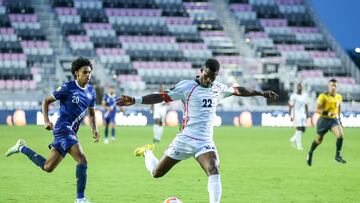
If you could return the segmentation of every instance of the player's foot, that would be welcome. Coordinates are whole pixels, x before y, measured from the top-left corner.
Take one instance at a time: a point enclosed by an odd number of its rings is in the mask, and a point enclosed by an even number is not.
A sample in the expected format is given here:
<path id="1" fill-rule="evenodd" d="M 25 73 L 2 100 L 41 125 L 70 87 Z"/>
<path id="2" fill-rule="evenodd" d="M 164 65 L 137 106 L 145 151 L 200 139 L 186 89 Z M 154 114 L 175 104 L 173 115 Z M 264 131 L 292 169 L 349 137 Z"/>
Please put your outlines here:
<path id="1" fill-rule="evenodd" d="M 90 201 L 85 198 L 81 199 L 77 199 L 76 198 L 75 203 L 92 203 Z"/>
<path id="2" fill-rule="evenodd" d="M 346 162 L 340 155 L 336 155 L 338 156 L 335 156 L 335 160 L 340 163 L 345 164 Z"/>
<path id="3" fill-rule="evenodd" d="M 311 166 L 312 164 L 312 154 L 313 156 L 312 152 L 308 152 L 307 158 L 307 162 L 308 166 Z"/>
<path id="4" fill-rule="evenodd" d="M 159 140 L 154 138 L 153 141 L 155 143 L 157 143 L 161 141 Z"/>
<path id="5" fill-rule="evenodd" d="M 304 148 L 300 145 L 296 147 L 298 149 L 296 150 L 302 151 L 303 149 Z"/>
<path id="6" fill-rule="evenodd" d="M 19 139 L 13 147 L 9 148 L 5 154 L 6 157 L 7 155 L 7 157 L 17 153 L 19 153 L 21 145 L 22 146 L 26 146 L 26 144 L 24 140 L 20 139 Z"/>
<path id="7" fill-rule="evenodd" d="M 147 150 L 152 150 L 156 147 L 155 146 L 154 144 L 147 144 L 141 147 L 136 148 L 134 152 L 135 156 L 144 156 L 144 152 Z"/>
<path id="8" fill-rule="evenodd" d="M 113 135 L 111 138 L 111 141 L 115 141 L 116 139 Z"/>
<path id="9" fill-rule="evenodd" d="M 104 140 L 104 144 L 108 144 L 109 142 L 108 138 L 105 138 Z"/>

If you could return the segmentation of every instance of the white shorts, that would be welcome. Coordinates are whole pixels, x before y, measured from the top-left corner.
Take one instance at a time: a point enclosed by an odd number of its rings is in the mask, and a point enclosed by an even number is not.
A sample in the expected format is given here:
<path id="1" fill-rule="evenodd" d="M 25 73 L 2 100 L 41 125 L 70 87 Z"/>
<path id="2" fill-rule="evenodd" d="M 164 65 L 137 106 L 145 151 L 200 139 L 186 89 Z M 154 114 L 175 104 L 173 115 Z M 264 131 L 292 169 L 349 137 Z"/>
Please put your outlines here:
<path id="1" fill-rule="evenodd" d="M 162 111 L 163 112 L 159 111 L 155 111 L 153 116 L 154 120 L 156 119 L 160 119 L 162 122 L 166 122 L 165 121 L 166 112 Z"/>
<path id="2" fill-rule="evenodd" d="M 213 151 L 217 154 L 216 147 L 213 141 L 202 141 L 188 137 L 188 136 L 179 134 L 181 135 L 177 135 L 167 149 L 166 148 L 165 154 L 171 158 L 177 160 L 183 160 L 187 159 L 191 157 L 197 158 L 200 155 L 208 152 Z M 218 155 L 217 155 L 218 159 L 219 161 L 219 159 Z"/>
<path id="3" fill-rule="evenodd" d="M 306 121 L 306 117 L 295 117 L 294 122 L 294 126 L 297 127 L 306 127 L 307 125 Z"/>

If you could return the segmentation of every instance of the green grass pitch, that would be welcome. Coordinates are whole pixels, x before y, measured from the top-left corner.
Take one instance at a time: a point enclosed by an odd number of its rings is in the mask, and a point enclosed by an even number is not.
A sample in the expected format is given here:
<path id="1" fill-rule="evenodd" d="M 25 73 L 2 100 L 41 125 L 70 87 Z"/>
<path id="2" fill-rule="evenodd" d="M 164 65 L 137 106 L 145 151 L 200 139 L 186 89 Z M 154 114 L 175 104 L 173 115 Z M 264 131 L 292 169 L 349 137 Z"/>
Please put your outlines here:
<path id="1" fill-rule="evenodd" d="M 220 155 L 222 184 L 223 186 L 222 203 L 360 203 L 360 129 L 346 128 L 343 150 L 343 158 L 349 162 L 345 165 L 340 165 L 334 161 L 335 146 L 335 136 L 330 133 L 326 135 L 323 144 L 315 151 L 312 168 L 305 165 L 306 153 L 315 135 L 315 128 L 308 128 L 303 137 L 304 151 L 298 151 L 292 148 L 288 140 L 295 130 L 291 128 L 266 128 L 256 127 L 248 129 L 231 127 L 220 127 L 215 129 L 215 141 Z M 117 140 L 105 146 L 102 142 L 93 144 L 90 128 L 83 126 L 79 132 L 79 138 L 87 156 L 88 162 L 88 180 L 86 196 L 95 203 L 160 203 L 169 196 L 177 196 L 185 203 L 208 203 L 207 178 L 195 159 L 189 159 L 178 164 L 164 177 L 159 179 L 152 178 L 145 168 L 143 158 L 133 156 L 133 150 L 137 147 L 152 141 L 152 127 L 117 127 Z M 69 154 L 53 173 L 47 174 L 29 161 L 27 157 L 21 154 L 17 154 L 10 157 L 0 156 L 0 203 L 7 203 L 42 203 L 65 203 L 74 201 L 76 192 L 75 163 Z M 47 146 L 52 140 L 52 133 L 38 126 L 16 127 L 0 126 L 0 150 L 2 154 L 20 138 L 25 139 L 29 147 L 41 154 L 47 156 L 49 152 Z M 156 145 L 155 154 L 159 158 L 175 135 L 177 129 L 168 127 L 165 131 L 162 142 Z"/>

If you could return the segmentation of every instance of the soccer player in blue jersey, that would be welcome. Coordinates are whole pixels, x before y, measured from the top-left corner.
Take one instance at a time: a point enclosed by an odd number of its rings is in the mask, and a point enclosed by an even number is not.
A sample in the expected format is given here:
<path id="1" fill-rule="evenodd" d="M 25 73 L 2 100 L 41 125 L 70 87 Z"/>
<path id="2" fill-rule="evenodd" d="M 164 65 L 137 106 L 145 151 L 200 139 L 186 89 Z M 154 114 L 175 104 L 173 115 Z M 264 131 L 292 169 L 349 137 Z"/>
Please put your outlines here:
<path id="1" fill-rule="evenodd" d="M 76 169 L 77 187 L 77 197 L 74 203 L 89 203 L 89 202 L 84 195 L 87 179 L 87 159 L 77 137 L 77 132 L 82 121 L 87 111 L 89 112 L 90 122 L 93 132 L 93 137 L 97 143 L 99 140 L 99 135 L 96 123 L 95 112 L 95 107 L 96 95 L 92 86 L 88 84 L 90 79 L 93 68 L 92 64 L 88 59 L 80 57 L 72 62 L 71 68 L 71 72 L 76 80 L 64 83 L 60 86 L 51 94 L 45 98 L 42 104 L 42 109 L 45 125 L 45 129 L 49 130 L 53 130 L 54 140 L 49 146 L 51 149 L 50 154 L 47 159 L 35 152 L 26 145 L 24 140 L 20 139 L 17 143 L 6 152 L 6 157 L 20 152 L 28 156 L 30 160 L 44 171 L 50 173 L 55 169 L 64 158 L 67 153 L 71 155 L 77 163 Z M 55 125 L 49 120 L 48 111 L 49 104 L 57 100 L 60 100 L 60 115 Z"/>
<path id="2" fill-rule="evenodd" d="M 115 86 L 111 85 L 110 87 L 109 85 L 108 93 L 104 95 L 102 103 L 102 107 L 103 106 L 105 110 L 104 114 L 105 126 L 105 135 L 104 144 L 108 144 L 109 142 L 108 135 L 109 129 L 109 125 L 111 129 L 111 140 L 115 141 L 114 140 L 116 139 L 115 134 L 116 136 L 115 128 L 116 126 L 115 121 L 115 117 L 117 109 L 116 102 L 117 96 L 115 92 Z M 123 113 L 124 111 L 124 110 L 121 106 L 120 109 Z"/>

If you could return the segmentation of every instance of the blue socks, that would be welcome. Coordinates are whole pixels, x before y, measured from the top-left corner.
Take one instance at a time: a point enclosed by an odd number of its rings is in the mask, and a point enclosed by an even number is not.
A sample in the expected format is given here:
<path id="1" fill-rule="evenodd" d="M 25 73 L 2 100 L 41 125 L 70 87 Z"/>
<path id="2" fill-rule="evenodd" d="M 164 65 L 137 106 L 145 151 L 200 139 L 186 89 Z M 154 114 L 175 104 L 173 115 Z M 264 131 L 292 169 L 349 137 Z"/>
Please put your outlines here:
<path id="1" fill-rule="evenodd" d="M 114 139 L 115 137 L 115 128 L 112 128 L 111 130 L 111 134 Z"/>
<path id="2" fill-rule="evenodd" d="M 84 198 L 85 194 L 84 195 L 85 191 L 87 178 L 87 172 L 86 174 L 87 168 L 87 164 L 79 164 L 76 166 L 76 170 L 77 186 L 77 198 L 80 199 Z"/>
<path id="3" fill-rule="evenodd" d="M 22 146 L 20 151 L 24 154 L 28 156 L 28 157 L 31 161 L 42 169 L 44 169 L 44 165 L 46 161 L 46 159 L 42 156 L 38 154 L 29 148 L 25 146 Z"/>
<path id="4" fill-rule="evenodd" d="M 105 131 L 105 138 L 108 138 L 108 126 L 106 124 Z"/>

